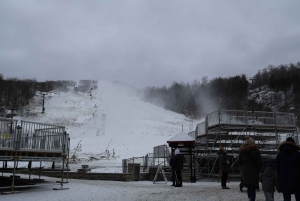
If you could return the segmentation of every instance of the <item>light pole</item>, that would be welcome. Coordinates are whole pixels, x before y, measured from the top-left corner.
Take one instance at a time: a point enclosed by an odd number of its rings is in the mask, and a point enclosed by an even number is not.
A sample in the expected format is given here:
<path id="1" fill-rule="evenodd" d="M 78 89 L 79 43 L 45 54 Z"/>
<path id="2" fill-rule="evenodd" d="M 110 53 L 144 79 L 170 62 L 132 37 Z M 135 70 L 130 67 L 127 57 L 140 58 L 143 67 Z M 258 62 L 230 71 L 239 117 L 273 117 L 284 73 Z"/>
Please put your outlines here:
<path id="1" fill-rule="evenodd" d="M 14 113 L 13 112 L 19 109 L 15 108 L 11 108 L 8 110 L 11 110 L 11 114 L 10 118 L 11 116 L 10 130 L 10 134 L 14 133 L 13 132 L 13 117 Z"/>
<path id="2" fill-rule="evenodd" d="M 19 149 L 20 143 L 21 127 L 19 124 L 17 127 L 17 133 L 16 131 L 14 137 L 15 145 L 15 149 L 14 162 L 13 177 L 11 189 L 13 193 L 15 186 L 15 176 L 17 165 L 17 158 L 19 161 L 19 157 L 17 156 L 17 152 Z"/>
<path id="3" fill-rule="evenodd" d="M 44 108 L 45 102 L 45 95 L 48 95 L 43 93 L 42 94 L 42 113 L 46 112 L 45 111 L 45 106 Z"/>

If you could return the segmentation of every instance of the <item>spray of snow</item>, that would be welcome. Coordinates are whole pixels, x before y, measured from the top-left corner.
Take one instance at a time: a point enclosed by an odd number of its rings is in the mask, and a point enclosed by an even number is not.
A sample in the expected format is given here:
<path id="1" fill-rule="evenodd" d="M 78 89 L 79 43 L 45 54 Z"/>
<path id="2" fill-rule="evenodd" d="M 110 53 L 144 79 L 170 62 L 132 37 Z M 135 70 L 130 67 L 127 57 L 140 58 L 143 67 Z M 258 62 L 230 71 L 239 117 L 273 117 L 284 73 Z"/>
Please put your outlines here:
<path id="1" fill-rule="evenodd" d="M 41 113 L 41 105 L 37 105 L 29 112 L 29 116 L 19 117 L 20 119 L 24 120 L 65 126 L 70 136 L 71 141 L 70 148 L 71 151 L 70 156 L 75 154 L 81 164 L 70 164 L 71 170 L 75 170 L 81 167 L 82 163 L 89 164 L 94 172 L 121 172 L 122 159 L 145 156 L 148 153 L 152 153 L 154 146 L 165 144 L 167 140 L 179 133 L 183 129 L 187 134 L 190 130 L 189 120 L 183 115 L 172 112 L 144 101 L 140 97 L 137 89 L 114 82 L 98 81 L 97 87 L 89 92 L 85 93 L 68 90 L 67 92 L 51 93 L 47 95 L 47 100 L 45 104 L 45 113 Z M 102 155 L 109 153 L 109 158 Z M 45 162 L 44 166 L 50 165 Z M 193 122 L 195 127 L 197 122 Z M 41 102 L 35 102 L 41 104 Z"/>

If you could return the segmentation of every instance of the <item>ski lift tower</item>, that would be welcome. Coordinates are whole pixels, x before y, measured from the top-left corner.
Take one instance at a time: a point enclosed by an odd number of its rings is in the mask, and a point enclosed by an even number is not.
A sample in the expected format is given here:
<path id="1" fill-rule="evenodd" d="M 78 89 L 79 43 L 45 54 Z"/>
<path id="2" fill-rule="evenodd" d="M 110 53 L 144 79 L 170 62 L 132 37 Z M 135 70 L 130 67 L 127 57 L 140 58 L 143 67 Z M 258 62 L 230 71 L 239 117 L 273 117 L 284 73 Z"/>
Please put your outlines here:
<path id="1" fill-rule="evenodd" d="M 42 113 L 46 112 L 45 111 L 45 105 L 44 107 L 45 103 L 45 95 L 49 95 L 46 93 L 40 93 L 42 96 Z"/>
<path id="2" fill-rule="evenodd" d="M 193 115 L 190 115 L 189 118 L 189 131 L 192 131 L 193 129 Z"/>
<path id="3" fill-rule="evenodd" d="M 104 111 L 103 110 L 102 117 L 102 128 L 101 132 L 102 130 L 102 135 L 105 135 L 105 125 L 106 115 Z"/>

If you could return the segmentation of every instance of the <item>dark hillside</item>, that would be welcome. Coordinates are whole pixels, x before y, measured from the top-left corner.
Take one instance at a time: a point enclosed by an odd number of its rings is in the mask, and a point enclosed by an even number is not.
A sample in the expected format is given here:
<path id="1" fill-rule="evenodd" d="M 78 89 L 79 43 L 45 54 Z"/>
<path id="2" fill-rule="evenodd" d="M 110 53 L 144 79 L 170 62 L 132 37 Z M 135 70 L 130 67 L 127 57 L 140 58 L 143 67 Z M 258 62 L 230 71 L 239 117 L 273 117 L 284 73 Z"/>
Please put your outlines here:
<path id="1" fill-rule="evenodd" d="M 9 115 L 9 111 L 12 109 L 16 110 L 24 106 L 28 105 L 31 99 L 35 96 L 37 92 L 45 93 L 53 90 L 57 88 L 64 89 L 66 88 L 66 83 L 69 81 L 52 81 L 38 82 L 34 79 L 27 79 L 23 80 L 15 78 L 6 78 L 6 80 L 2 74 L 0 74 L 0 116 L 5 116 Z"/>
<path id="2" fill-rule="evenodd" d="M 179 83 L 175 82 L 169 87 L 149 87 L 144 90 L 144 99 L 150 102 L 161 106 L 167 109 L 189 116 L 198 117 L 202 117 L 209 113 L 219 109 L 238 110 L 261 111 L 286 112 L 292 112 L 299 116 L 300 114 L 300 63 L 297 64 L 283 65 L 276 67 L 271 65 L 260 71 L 252 77 L 247 79 L 246 75 L 242 75 L 233 77 L 225 78 L 218 77 L 209 81 L 207 77 L 203 77 L 201 82 L 196 80 L 192 84 L 186 83 Z"/>

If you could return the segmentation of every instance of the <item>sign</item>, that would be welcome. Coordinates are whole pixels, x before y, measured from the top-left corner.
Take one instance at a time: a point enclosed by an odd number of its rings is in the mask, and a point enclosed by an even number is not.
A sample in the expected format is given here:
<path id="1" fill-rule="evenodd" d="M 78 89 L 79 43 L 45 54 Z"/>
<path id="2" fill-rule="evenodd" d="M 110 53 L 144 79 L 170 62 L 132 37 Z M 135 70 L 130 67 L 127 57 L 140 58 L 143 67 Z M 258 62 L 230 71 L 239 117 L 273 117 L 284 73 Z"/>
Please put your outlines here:
<path id="1" fill-rule="evenodd" d="M 9 138 L 9 134 L 2 134 L 2 137 L 5 139 Z"/>

